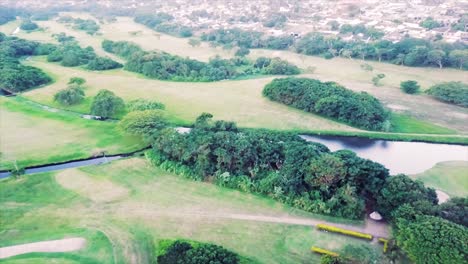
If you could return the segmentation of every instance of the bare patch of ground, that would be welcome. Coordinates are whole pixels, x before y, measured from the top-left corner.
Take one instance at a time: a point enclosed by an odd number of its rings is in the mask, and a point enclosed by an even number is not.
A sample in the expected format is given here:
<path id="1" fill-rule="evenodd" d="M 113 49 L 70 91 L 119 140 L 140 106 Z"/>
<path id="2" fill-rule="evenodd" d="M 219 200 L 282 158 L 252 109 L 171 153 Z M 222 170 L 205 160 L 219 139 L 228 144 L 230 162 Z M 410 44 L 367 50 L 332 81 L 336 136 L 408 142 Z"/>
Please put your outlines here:
<path id="1" fill-rule="evenodd" d="M 78 237 L 73 238 L 69 238 L 58 240 L 45 241 L 25 244 L 18 245 L 5 247 L 0 248 L 0 259 L 8 258 L 14 256 L 22 254 L 37 252 L 64 252 L 75 251 L 81 249 L 85 246 L 86 242 L 85 238 Z"/>
<path id="2" fill-rule="evenodd" d="M 436 190 L 436 192 L 438 200 L 438 204 L 441 204 L 445 202 L 450 198 L 448 194 L 442 191 L 438 190 Z"/>
<path id="3" fill-rule="evenodd" d="M 59 184 L 65 188 L 73 191 L 96 202 L 109 202 L 117 200 L 128 196 L 129 191 L 125 188 L 114 183 L 106 179 L 95 179 L 80 171 L 76 169 L 69 169 L 61 172 L 56 175 L 56 180 Z"/>

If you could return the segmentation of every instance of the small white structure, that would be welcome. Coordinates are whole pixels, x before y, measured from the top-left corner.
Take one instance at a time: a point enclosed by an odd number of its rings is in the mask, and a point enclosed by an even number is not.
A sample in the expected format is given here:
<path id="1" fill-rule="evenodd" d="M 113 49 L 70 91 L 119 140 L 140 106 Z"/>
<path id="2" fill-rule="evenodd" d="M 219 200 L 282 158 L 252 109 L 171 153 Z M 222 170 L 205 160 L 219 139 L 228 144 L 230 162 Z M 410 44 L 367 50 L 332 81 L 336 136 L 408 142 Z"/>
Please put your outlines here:
<path id="1" fill-rule="evenodd" d="M 442 191 L 438 190 L 435 191 L 438 199 L 438 204 L 441 204 L 445 202 L 450 199 L 449 195 Z"/>
<path id="2" fill-rule="evenodd" d="M 372 220 L 379 221 L 383 219 L 383 218 L 377 211 L 373 211 L 375 212 L 372 212 L 369 216 Z"/>
<path id="3" fill-rule="evenodd" d="M 186 134 L 190 132 L 191 130 L 191 128 L 183 127 L 178 127 L 174 129 L 180 134 Z"/>

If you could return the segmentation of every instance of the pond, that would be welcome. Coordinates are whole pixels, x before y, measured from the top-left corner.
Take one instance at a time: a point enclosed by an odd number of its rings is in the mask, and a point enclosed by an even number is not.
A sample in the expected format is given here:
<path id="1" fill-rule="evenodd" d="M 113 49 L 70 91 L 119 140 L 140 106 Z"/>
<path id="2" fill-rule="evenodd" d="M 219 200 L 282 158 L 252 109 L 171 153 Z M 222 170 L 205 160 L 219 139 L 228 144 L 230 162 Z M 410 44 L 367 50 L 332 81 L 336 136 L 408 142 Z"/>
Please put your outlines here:
<path id="1" fill-rule="evenodd" d="M 380 163 L 389 169 L 392 175 L 400 173 L 409 174 L 414 174 L 421 173 L 431 168 L 437 163 L 445 161 L 452 161 L 457 160 L 468 161 L 468 146 L 444 144 L 416 142 L 410 142 L 394 141 L 370 139 L 359 137 L 331 136 L 319 136 L 301 135 L 302 138 L 308 141 L 312 141 L 324 144 L 332 151 L 347 149 L 355 152 L 359 156 Z"/>

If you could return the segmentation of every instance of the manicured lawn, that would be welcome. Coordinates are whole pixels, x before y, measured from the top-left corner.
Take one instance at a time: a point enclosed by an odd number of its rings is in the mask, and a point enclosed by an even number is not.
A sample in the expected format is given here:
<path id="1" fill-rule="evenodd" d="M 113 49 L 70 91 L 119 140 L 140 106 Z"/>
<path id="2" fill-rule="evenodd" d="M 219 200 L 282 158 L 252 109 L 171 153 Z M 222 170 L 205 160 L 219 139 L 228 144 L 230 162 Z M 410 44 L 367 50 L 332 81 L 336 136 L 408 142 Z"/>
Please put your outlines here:
<path id="1" fill-rule="evenodd" d="M 439 126 L 420 120 L 414 118 L 407 115 L 393 113 L 391 117 L 392 128 L 392 132 L 401 133 L 413 133 L 436 134 L 456 134 L 456 131 L 443 127 Z"/>
<path id="2" fill-rule="evenodd" d="M 368 242 L 318 231 L 310 226 L 304 226 L 237 219 L 231 215 L 266 216 L 288 218 L 317 216 L 290 208 L 266 198 L 218 187 L 212 184 L 192 181 L 160 170 L 149 165 L 144 159 L 133 158 L 113 162 L 108 164 L 34 175 L 0 181 L 0 202 L 2 246 L 44 240 L 75 236 L 82 236 L 97 244 L 98 249 L 89 247 L 76 252 L 57 254 L 53 257 L 79 261 L 84 259 L 107 260 L 100 263 L 113 263 L 109 260 L 113 254 L 118 263 L 127 263 L 129 259 L 147 260 L 152 258 L 157 240 L 182 238 L 218 244 L 245 256 L 264 263 L 317 263 L 320 257 L 310 252 L 310 246 L 314 245 L 334 250 L 338 250 L 347 244 L 368 244 Z M 95 200 L 92 192 L 84 191 L 82 181 L 91 182 L 96 186 L 112 185 L 118 189 L 127 189 L 126 194 L 117 196 L 107 196 L 110 200 Z M 68 177 L 74 177 L 72 181 L 62 187 L 59 182 Z M 113 247 L 113 252 L 106 241 L 99 237 L 101 233 L 106 235 Z M 52 254 L 37 254 L 33 257 L 52 257 Z M 108 194 L 109 189 L 104 188 L 102 192 Z M 380 252 L 381 246 L 374 246 Z M 343 222 L 342 218 L 336 221 Z"/>
<path id="3" fill-rule="evenodd" d="M 90 157 L 100 153 L 113 154 L 133 151 L 145 147 L 139 138 L 126 135 L 117 129 L 116 123 L 87 120 L 83 119 L 78 116 L 63 114 L 59 112 L 50 112 L 35 105 L 13 98 L 1 97 L 0 101 L 1 105 L 0 114 L 0 132 L 1 142 L 0 146 L 1 158 L 0 169 L 13 168 L 14 160 L 20 166 L 28 166 L 59 162 L 75 159 Z"/>
<path id="4" fill-rule="evenodd" d="M 455 196 L 466 197 L 468 194 L 468 161 L 450 161 L 448 162 L 442 162 L 437 164 L 432 168 L 420 174 L 412 175 L 413 178 L 418 179 L 424 182 L 427 186 L 441 190 L 445 192 L 450 196 Z"/>

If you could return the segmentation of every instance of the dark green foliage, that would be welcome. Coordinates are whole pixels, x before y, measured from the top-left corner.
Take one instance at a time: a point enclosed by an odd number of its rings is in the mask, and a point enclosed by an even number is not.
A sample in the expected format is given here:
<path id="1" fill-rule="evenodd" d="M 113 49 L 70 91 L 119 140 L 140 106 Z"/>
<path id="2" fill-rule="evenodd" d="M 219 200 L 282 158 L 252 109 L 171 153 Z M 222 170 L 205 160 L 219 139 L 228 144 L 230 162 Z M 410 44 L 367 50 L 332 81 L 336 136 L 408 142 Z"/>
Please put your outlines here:
<path id="1" fill-rule="evenodd" d="M 73 84 L 82 85 L 87 81 L 83 78 L 79 77 L 73 77 L 69 80 L 68 84 Z"/>
<path id="2" fill-rule="evenodd" d="M 425 28 L 428 29 L 432 29 L 437 28 L 442 26 L 439 22 L 435 20 L 431 17 L 427 17 L 424 21 L 420 22 L 420 26 Z"/>
<path id="3" fill-rule="evenodd" d="M 409 81 L 404 81 L 400 83 L 400 87 L 402 91 L 408 94 L 414 94 L 418 92 L 420 88 L 420 86 L 417 82 L 412 80 L 407 80 Z"/>
<path id="4" fill-rule="evenodd" d="M 5 24 L 16 19 L 16 10 L 13 9 L 0 6 L 0 25 L 1 25 Z"/>
<path id="5" fill-rule="evenodd" d="M 69 106 L 72 105 L 80 103 L 84 98 L 85 94 L 83 88 L 77 84 L 71 84 L 65 89 L 61 90 L 54 95 L 54 101 L 56 101 L 63 105 Z"/>
<path id="6" fill-rule="evenodd" d="M 71 42 L 75 40 L 75 37 L 66 35 L 65 33 L 61 32 L 62 33 L 54 34 L 53 33 L 53 37 L 59 42 L 62 43 Z"/>
<path id="7" fill-rule="evenodd" d="M 467 32 L 468 30 L 468 13 L 464 13 L 461 18 L 456 22 L 451 25 L 451 27 L 453 30 L 457 30 Z"/>
<path id="8" fill-rule="evenodd" d="M 171 21 L 175 18 L 171 15 L 166 13 L 160 12 L 159 13 L 153 14 L 147 14 L 137 15 L 134 19 L 134 21 L 138 23 L 143 24 L 151 28 L 153 28 L 157 25 L 161 24 L 165 22 Z"/>
<path id="9" fill-rule="evenodd" d="M 41 70 L 30 66 L 25 66 L 20 63 L 18 59 L 19 57 L 40 54 L 49 50 L 44 48 L 46 46 L 36 42 L 23 40 L 13 37 L 7 37 L 3 34 L 0 34 L 0 86 L 5 89 L 11 92 L 20 92 L 42 85 L 49 83 L 52 79 Z"/>
<path id="10" fill-rule="evenodd" d="M 27 31 L 31 31 L 37 29 L 38 29 L 38 25 L 30 20 L 26 20 L 22 22 L 20 26 L 20 29 Z"/>
<path id="11" fill-rule="evenodd" d="M 235 56 L 243 57 L 249 54 L 250 54 L 250 50 L 246 48 L 242 47 L 243 48 L 239 48 L 235 53 Z"/>
<path id="12" fill-rule="evenodd" d="M 120 110 L 124 108 L 124 103 L 121 98 L 116 96 L 113 92 L 106 90 L 100 90 L 95 97 L 91 106 L 91 114 L 98 116 L 104 117 L 105 118 L 109 118 L 113 116 Z"/>
<path id="13" fill-rule="evenodd" d="M 73 43 L 68 43 L 60 46 L 54 51 L 50 53 L 47 57 L 47 61 L 52 62 L 60 62 L 62 66 L 71 67 L 87 64 L 91 60 L 95 59 L 96 55 L 92 47 L 82 48 L 76 43 L 72 42 Z"/>
<path id="14" fill-rule="evenodd" d="M 364 245 L 359 245 L 347 244 L 341 251 L 340 257 L 347 260 L 345 263 L 349 263 L 370 264 L 379 263 L 379 261 L 382 261 L 382 257 L 377 254 L 376 250 L 370 246 Z"/>
<path id="15" fill-rule="evenodd" d="M 300 73 L 300 69 L 296 66 L 286 61 L 279 58 L 274 58 L 272 59 L 264 57 L 259 57 L 255 62 L 254 67 L 260 69 L 263 74 L 282 75 L 295 75 Z"/>
<path id="16" fill-rule="evenodd" d="M 147 100 L 145 99 L 137 99 L 131 101 L 127 103 L 127 109 L 130 111 L 135 111 L 154 110 L 161 110 L 165 109 L 165 105 L 159 102 Z"/>
<path id="17" fill-rule="evenodd" d="M 89 19 L 74 18 L 69 16 L 61 16 L 58 20 L 58 22 L 63 23 L 72 23 L 73 25 L 73 29 L 81 30 L 86 32 L 87 34 L 92 35 L 96 34 L 99 30 L 100 28 L 98 24 L 93 20 Z"/>
<path id="18" fill-rule="evenodd" d="M 192 29 L 186 26 L 182 26 L 175 23 L 170 22 L 175 18 L 167 13 L 160 12 L 155 14 L 149 14 L 137 15 L 134 19 L 135 22 L 142 24 L 156 31 L 176 36 L 181 37 L 191 37 L 193 34 Z"/>
<path id="19" fill-rule="evenodd" d="M 244 30 L 233 28 L 235 29 L 220 29 L 207 33 L 203 33 L 201 37 L 202 40 L 217 43 L 223 45 L 231 44 L 231 45 L 240 47 L 249 48 L 259 48 L 263 47 L 261 39 L 264 34 L 260 32 L 248 31 L 242 31 Z"/>
<path id="20" fill-rule="evenodd" d="M 468 197 L 454 197 L 446 202 L 439 205 L 437 209 L 437 215 L 445 219 L 458 224 L 468 227 Z"/>
<path id="21" fill-rule="evenodd" d="M 123 65 L 109 58 L 105 57 L 97 57 L 94 59 L 89 61 L 87 67 L 87 69 L 94 70 L 99 70 L 97 71 L 105 70 L 114 69 L 123 67 Z"/>
<path id="22" fill-rule="evenodd" d="M 389 172 L 382 166 L 369 160 L 361 159 L 351 152 L 345 151 L 330 153 L 323 145 L 307 142 L 294 134 L 254 130 L 239 130 L 234 123 L 222 121 L 211 122 L 212 115 L 205 113 L 198 118 L 190 133 L 180 134 L 171 128 L 161 130 L 152 140 L 153 152 L 147 156 L 156 164 L 175 162 L 181 167 L 190 169 L 190 175 L 199 175 L 196 179 L 209 179 L 215 175 L 215 183 L 222 186 L 239 189 L 248 192 L 255 192 L 270 196 L 278 200 L 307 211 L 357 219 L 362 217 L 366 200 L 373 204 Z"/>
<path id="23" fill-rule="evenodd" d="M 341 86 L 336 83 L 330 82 L 323 83 L 318 80 L 303 78 L 292 78 L 276 79 L 266 85 L 263 91 L 263 95 L 274 101 L 277 101 L 305 111 L 316 113 L 342 121 L 357 127 L 373 130 L 382 130 L 384 122 L 388 119 L 388 113 L 377 99 L 366 93 L 356 93 Z"/>
<path id="24" fill-rule="evenodd" d="M 366 26 L 362 24 L 354 25 L 345 24 L 341 26 L 340 31 L 341 34 L 347 34 L 349 33 L 354 35 L 363 34 L 363 38 L 379 39 L 383 37 L 384 36 L 384 32 L 378 30 L 372 27 L 366 27 Z"/>
<path id="25" fill-rule="evenodd" d="M 417 264 L 428 263 L 465 263 L 468 258 L 468 232 L 467 228 L 437 217 L 429 216 L 418 216 L 415 221 L 407 222 L 406 221 L 399 223 L 396 236 L 399 246 L 406 252 L 410 259 Z"/>
<path id="26" fill-rule="evenodd" d="M 268 19 L 262 24 L 266 27 L 275 28 L 282 28 L 285 24 L 287 21 L 287 17 L 283 14 L 274 14 L 268 17 Z"/>
<path id="27" fill-rule="evenodd" d="M 193 242 L 189 243 L 181 240 L 176 240 L 169 245 L 165 249 L 162 254 L 157 257 L 157 264 L 205 264 L 209 263 L 216 264 L 235 264 L 239 263 L 240 258 L 237 254 L 217 245 L 204 243 Z"/>
<path id="28" fill-rule="evenodd" d="M 164 112 L 160 110 L 145 110 L 143 111 L 136 111 L 128 113 L 120 122 L 119 125 L 122 129 L 128 133 L 137 135 L 141 135 L 146 137 L 158 132 L 167 126 L 166 116 Z"/>
<path id="29" fill-rule="evenodd" d="M 261 73 L 270 74 L 295 74 L 299 73 L 298 68 L 286 62 L 276 59 L 274 64 L 268 69 L 273 69 L 269 72 L 253 67 L 250 61 L 242 58 L 227 59 L 223 59 L 218 56 L 211 58 L 208 63 L 181 57 L 162 52 L 146 52 L 142 50 L 137 45 L 127 42 L 115 42 L 106 40 L 101 44 L 106 51 L 114 53 L 127 59 L 125 69 L 133 72 L 137 72 L 149 77 L 163 80 L 184 81 L 215 81 L 234 78 L 249 74 Z M 272 73 L 275 69 L 279 73 Z"/>
<path id="30" fill-rule="evenodd" d="M 388 219 L 392 216 L 392 211 L 404 204 L 414 205 L 419 202 L 426 201 L 433 206 L 437 204 L 437 196 L 434 189 L 428 188 L 425 187 L 421 181 L 414 181 L 405 175 L 399 175 L 387 178 L 385 184 L 381 190 L 377 200 L 377 206 L 378 212 Z"/>
<path id="31" fill-rule="evenodd" d="M 46 21 L 50 19 L 55 16 L 57 16 L 58 13 L 54 11 L 44 10 L 35 10 L 31 17 L 31 20 L 38 21 Z"/>
<path id="32" fill-rule="evenodd" d="M 468 85 L 461 82 L 445 82 L 433 86 L 425 92 L 439 100 L 464 107 L 468 107 Z"/>

